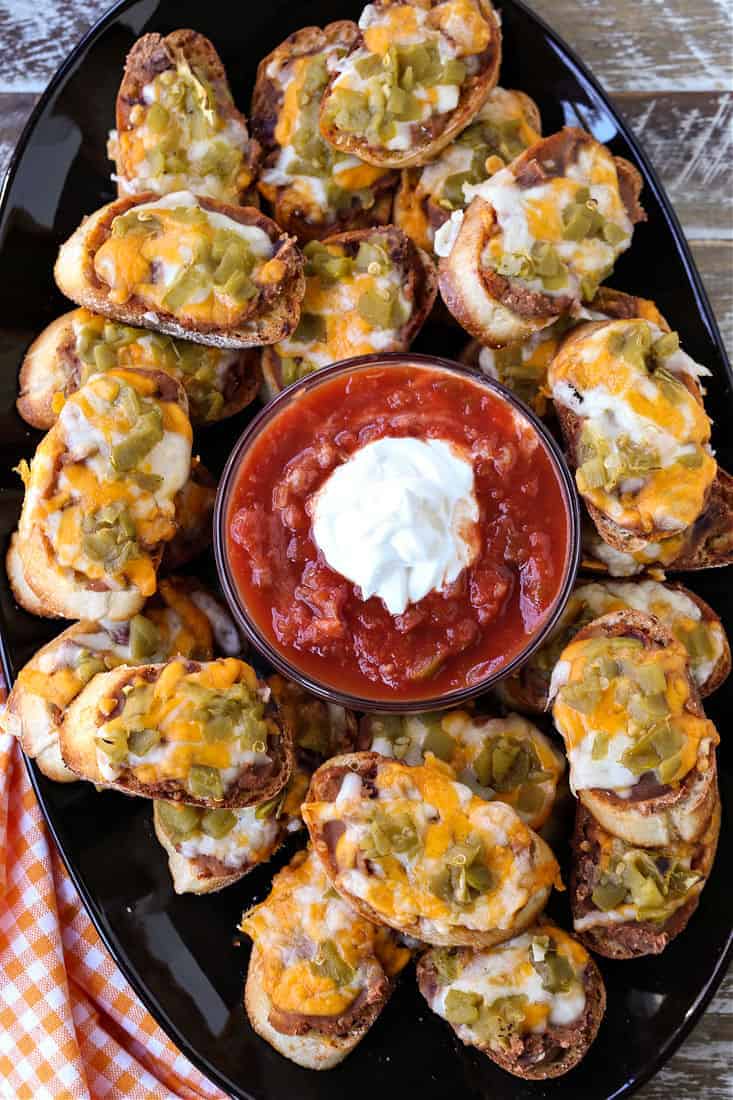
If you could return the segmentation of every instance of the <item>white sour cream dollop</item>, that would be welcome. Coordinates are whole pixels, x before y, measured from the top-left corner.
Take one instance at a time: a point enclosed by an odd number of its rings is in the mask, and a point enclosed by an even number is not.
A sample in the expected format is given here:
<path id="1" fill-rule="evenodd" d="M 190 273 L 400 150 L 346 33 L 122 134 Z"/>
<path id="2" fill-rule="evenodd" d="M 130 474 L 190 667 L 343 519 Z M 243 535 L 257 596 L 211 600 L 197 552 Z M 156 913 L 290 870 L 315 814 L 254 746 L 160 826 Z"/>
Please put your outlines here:
<path id="1" fill-rule="evenodd" d="M 385 437 L 365 445 L 334 470 L 312 501 L 313 538 L 329 566 L 357 586 L 364 601 L 375 595 L 381 598 L 392 616 L 403 613 L 409 605 L 453 582 L 474 559 L 478 549 L 478 507 L 474 493 L 474 472 L 468 453 L 443 440 Z"/>

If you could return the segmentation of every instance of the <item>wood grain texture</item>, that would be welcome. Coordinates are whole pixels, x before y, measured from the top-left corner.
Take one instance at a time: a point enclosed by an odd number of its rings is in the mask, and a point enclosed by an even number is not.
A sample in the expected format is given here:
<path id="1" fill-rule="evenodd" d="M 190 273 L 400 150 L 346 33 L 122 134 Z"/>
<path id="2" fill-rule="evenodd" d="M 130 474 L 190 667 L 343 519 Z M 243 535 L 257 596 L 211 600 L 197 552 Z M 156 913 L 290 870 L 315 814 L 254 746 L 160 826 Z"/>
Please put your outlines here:
<path id="1" fill-rule="evenodd" d="M 641 138 L 671 197 L 689 240 L 729 349 L 733 353 L 733 217 L 729 205 L 733 107 L 730 67 L 732 45 L 728 0 L 576 0 L 530 0 L 536 11 L 559 32 L 589 65 Z M 0 0 L 0 176 L 38 93 L 76 41 L 107 6 L 105 0 Z M 659 1074 L 638 1093 L 640 1100 L 687 1100 L 701 1095 L 707 1100 L 732 1100 L 733 1088 L 730 1054 L 733 1039 L 733 974 L 728 977 L 690 1037 Z"/>

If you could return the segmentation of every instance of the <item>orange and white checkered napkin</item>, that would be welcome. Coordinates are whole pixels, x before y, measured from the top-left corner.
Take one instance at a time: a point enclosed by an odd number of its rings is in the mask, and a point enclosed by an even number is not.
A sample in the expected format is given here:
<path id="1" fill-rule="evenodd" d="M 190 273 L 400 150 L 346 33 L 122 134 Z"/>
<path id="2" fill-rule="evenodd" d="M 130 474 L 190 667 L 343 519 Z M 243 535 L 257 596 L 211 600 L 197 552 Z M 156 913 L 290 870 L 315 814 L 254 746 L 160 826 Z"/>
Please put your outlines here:
<path id="1" fill-rule="evenodd" d="M 161 1100 L 224 1097 L 173 1045 L 137 999 L 100 940 L 63 865 L 46 828 L 15 738 L 0 732 L 0 1096 L 5 1100 Z"/>

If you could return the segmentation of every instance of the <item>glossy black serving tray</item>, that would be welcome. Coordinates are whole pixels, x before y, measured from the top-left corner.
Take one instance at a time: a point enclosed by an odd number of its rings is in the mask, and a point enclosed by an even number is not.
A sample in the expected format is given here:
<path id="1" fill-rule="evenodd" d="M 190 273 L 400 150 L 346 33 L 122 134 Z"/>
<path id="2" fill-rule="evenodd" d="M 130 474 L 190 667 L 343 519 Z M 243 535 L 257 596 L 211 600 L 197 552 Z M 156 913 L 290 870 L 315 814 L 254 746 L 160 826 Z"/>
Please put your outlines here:
<path id="1" fill-rule="evenodd" d="M 232 1096 L 272 1100 L 398 1100 L 463 1100 L 555 1097 L 598 1100 L 626 1095 L 658 1069 L 693 1026 L 718 984 L 730 955 L 731 895 L 728 872 L 733 856 L 726 814 L 716 866 L 687 931 L 659 958 L 600 964 L 608 987 L 608 1011 L 595 1044 L 581 1066 L 556 1082 L 530 1084 L 505 1074 L 485 1058 L 462 1047 L 445 1024 L 426 1009 L 410 971 L 364 1043 L 337 1069 L 323 1074 L 297 1069 L 252 1033 L 240 1002 L 249 949 L 235 934 L 241 910 L 265 895 L 273 867 L 267 865 L 218 895 L 176 897 L 162 850 L 154 840 L 149 803 L 110 792 L 96 793 L 89 784 L 53 785 L 32 768 L 35 787 L 64 859 L 106 944 L 145 1004 L 191 1060 Z M 139 0 L 118 4 L 69 56 L 40 101 L 20 141 L 5 185 L 0 224 L 0 532 L 4 545 L 16 523 L 23 493 L 12 467 L 32 454 L 39 436 L 25 426 L 14 410 L 18 366 L 30 340 L 68 306 L 54 286 L 52 268 L 58 247 L 85 215 L 113 197 L 105 146 L 125 54 L 139 34 L 191 26 L 210 37 L 224 59 L 238 104 L 246 110 L 258 60 L 295 28 L 358 15 L 362 0 L 250 0 L 246 3 Z M 733 468 L 731 373 L 711 310 L 675 216 L 644 155 L 589 73 L 558 37 L 520 2 L 507 0 L 502 6 L 505 57 L 501 83 L 527 91 L 539 104 L 546 134 L 568 123 L 581 125 L 639 166 L 645 178 L 644 201 L 650 220 L 636 230 L 633 249 L 620 260 L 612 284 L 621 289 L 655 299 L 693 357 L 713 369 L 706 403 L 718 426 L 714 440 L 722 466 Z M 4 670 L 11 679 L 35 650 L 59 629 L 16 608 L 3 571 L 0 577 L 0 624 Z M 712 604 L 733 632 L 733 600 L 729 573 L 713 571 L 691 577 L 690 586 Z M 202 458 L 218 472 L 248 413 L 197 438 Z M 446 330 L 422 334 L 416 349 L 456 356 L 462 338 Z M 708 712 L 722 731 L 733 706 L 733 684 L 727 684 L 709 701 Z M 728 745 L 720 746 L 723 807 L 733 805 L 733 763 Z M 560 898 L 556 913 L 565 922 L 569 916 Z M 588 15 L 578 0 L 578 19 Z"/>

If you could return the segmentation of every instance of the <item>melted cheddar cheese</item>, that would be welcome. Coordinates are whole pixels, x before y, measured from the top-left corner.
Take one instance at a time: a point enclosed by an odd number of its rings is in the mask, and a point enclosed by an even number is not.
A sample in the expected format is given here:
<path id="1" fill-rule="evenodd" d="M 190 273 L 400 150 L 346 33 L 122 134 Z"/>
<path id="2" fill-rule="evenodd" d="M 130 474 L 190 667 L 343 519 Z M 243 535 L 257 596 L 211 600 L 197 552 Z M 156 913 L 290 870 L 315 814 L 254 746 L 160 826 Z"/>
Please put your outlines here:
<path id="1" fill-rule="evenodd" d="M 487 18 L 474 0 L 449 0 L 429 8 L 418 3 L 395 0 L 377 0 L 364 8 L 359 23 L 363 41 L 333 66 L 337 75 L 324 100 L 326 123 L 336 131 L 364 138 L 372 146 L 391 151 L 409 151 L 420 128 L 436 119 L 446 124 L 460 102 L 462 88 L 468 79 L 478 75 L 485 62 L 485 53 L 496 33 L 493 16 Z"/>
<path id="2" fill-rule="evenodd" d="M 664 353 L 673 334 L 664 335 L 647 321 L 614 321 L 565 346 L 552 362 L 548 377 L 554 401 L 583 419 L 576 482 L 581 495 L 620 526 L 648 536 L 668 537 L 692 524 L 702 511 L 718 467 L 709 446 L 711 423 L 700 400 L 690 390 L 686 382 L 697 392 L 697 377 L 707 372 L 678 349 Z"/>
<path id="3" fill-rule="evenodd" d="M 657 541 L 649 541 L 633 551 L 622 551 L 610 546 L 601 538 L 593 524 L 589 520 L 584 522 L 582 530 L 583 568 L 592 571 L 603 571 L 614 577 L 631 577 L 647 571 L 653 576 L 664 578 L 664 566 L 670 566 L 676 560 L 684 546 L 686 531 Z"/>
<path id="4" fill-rule="evenodd" d="M 379 763 L 375 780 L 376 798 L 369 796 L 357 774 L 347 774 L 334 801 L 305 803 L 302 811 L 311 835 L 321 836 L 329 821 L 345 825 L 334 848 L 335 879 L 338 889 L 367 903 L 379 919 L 405 930 L 419 922 L 419 936 L 429 941 L 432 935 L 445 935 L 458 930 L 510 929 L 518 914 L 542 888 L 548 888 L 558 880 L 558 866 L 549 849 L 523 822 L 513 809 L 500 801 L 487 802 L 434 766 L 410 767 L 391 759 Z M 365 859 L 375 870 L 367 872 Z"/>
<path id="5" fill-rule="evenodd" d="M 220 104 L 209 81 L 180 54 L 175 65 L 158 73 L 142 90 L 142 102 L 131 106 L 127 128 L 110 133 L 108 154 L 116 163 L 120 195 L 152 191 L 160 195 L 185 190 L 237 205 L 253 181 L 251 146 L 244 118 L 234 110 L 229 91 L 220 84 L 218 93 L 226 101 Z"/>
<path id="6" fill-rule="evenodd" d="M 411 958 L 409 950 L 399 945 L 390 929 L 376 926 L 359 915 L 331 888 L 318 858 L 312 852 L 300 852 L 274 879 L 269 897 L 244 915 L 240 927 L 254 941 L 262 962 L 262 984 L 272 1007 L 283 1012 L 293 1012 L 306 1017 L 337 1017 L 343 1015 L 360 996 L 386 977 L 392 981 Z"/>
<path id="7" fill-rule="evenodd" d="M 462 953 L 447 949 L 435 949 L 426 956 L 426 962 L 433 965 L 438 979 L 429 1007 L 452 1024 L 462 1042 L 499 1051 L 507 1051 L 517 1039 L 528 1034 L 541 1034 L 550 1026 L 569 1026 L 580 1018 L 586 1009 L 584 974 L 590 960 L 587 952 L 577 941 L 553 925 L 541 924 L 530 931 L 490 949 Z"/>
<path id="8" fill-rule="evenodd" d="M 214 803 L 222 800 L 244 768 L 270 764 L 268 737 L 279 734 L 273 722 L 264 716 L 264 703 L 270 692 L 259 685 L 253 668 L 236 658 L 220 658 L 189 672 L 185 660 L 175 658 L 163 666 L 152 682 L 145 674 L 132 677 L 122 690 L 122 697 L 103 698 L 99 705 L 99 724 L 96 736 L 98 766 L 104 778 L 113 780 L 124 770 L 129 770 L 139 782 L 150 785 L 173 780 L 188 786 L 192 795 Z"/>
<path id="9" fill-rule="evenodd" d="M 249 807 L 229 809 L 206 809 L 184 804 L 155 801 L 156 826 L 161 829 L 179 856 L 190 863 L 195 872 L 197 864 L 205 872 L 217 875 L 247 871 L 270 858 L 282 841 L 285 832 L 272 803 Z M 224 869 L 211 867 L 214 860 Z"/>
<path id="10" fill-rule="evenodd" d="M 517 92 L 495 87 L 470 125 L 424 167 L 404 170 L 395 206 L 394 220 L 419 246 L 429 251 L 433 248 L 436 227 L 447 219 L 453 211 L 466 207 L 463 185 L 477 185 L 499 171 L 541 137 L 528 120 L 523 99 Z"/>
<path id="11" fill-rule="evenodd" d="M 565 741 L 570 767 L 570 781 L 573 791 L 592 788 L 610 790 L 626 798 L 642 775 L 651 774 L 661 784 L 675 787 L 695 767 L 701 750 L 719 741 L 713 722 L 689 712 L 690 690 L 687 652 L 678 640 L 664 649 L 646 647 L 635 637 L 592 637 L 573 641 L 563 651 L 553 672 L 550 693 L 554 699 L 553 718 Z"/>
<path id="12" fill-rule="evenodd" d="M 93 262 L 96 275 L 107 288 L 110 302 L 120 305 L 134 298 L 149 311 L 161 311 L 193 324 L 202 323 L 225 327 L 234 325 L 248 313 L 261 288 L 279 281 L 285 274 L 283 262 L 273 257 L 274 247 L 267 233 L 260 226 L 243 224 L 223 214 L 203 208 L 191 192 L 181 191 L 150 202 L 141 203 L 113 219 L 109 236 L 94 253 Z"/>
<path id="13" fill-rule="evenodd" d="M 478 796 L 488 801 L 499 800 L 511 806 L 528 826 L 537 830 L 547 819 L 552 809 L 558 782 L 564 770 L 564 759 L 542 732 L 533 724 L 516 714 L 494 719 L 480 718 L 462 710 L 404 717 L 371 715 L 365 722 L 371 737 L 370 749 L 384 756 L 398 759 L 409 765 L 428 763 L 442 768 L 447 774 L 465 784 Z"/>
<path id="14" fill-rule="evenodd" d="M 315 225 L 336 222 L 341 211 L 352 211 L 356 208 L 370 209 L 375 203 L 374 187 L 387 176 L 387 170 L 368 165 L 354 156 L 338 152 L 321 137 L 318 128 L 318 114 L 320 101 L 336 61 L 346 53 L 345 47 L 332 42 L 317 52 L 294 58 L 287 55 L 268 66 L 267 75 L 280 92 L 280 101 L 274 135 L 274 149 L 258 181 L 258 188 L 268 200 L 276 203 L 280 217 L 298 216 Z"/>
<path id="15" fill-rule="evenodd" d="M 110 588 L 136 587 L 146 598 L 155 592 L 157 558 L 161 545 L 176 535 L 175 498 L 189 476 L 192 433 L 186 411 L 179 403 L 156 399 L 154 375 L 121 370 L 113 370 L 93 378 L 66 401 L 57 422 L 38 447 L 30 471 L 18 534 L 27 539 L 36 527 L 42 531 L 58 569 L 75 574 L 86 582 L 103 582 Z"/>

